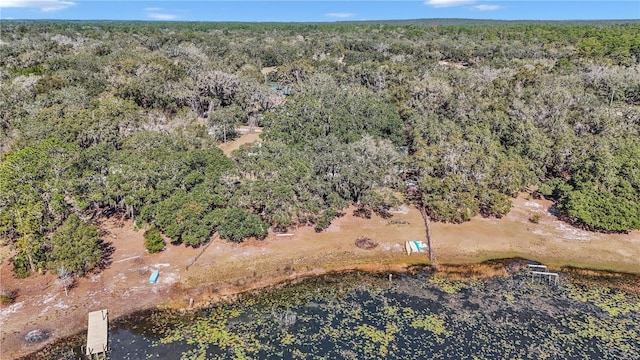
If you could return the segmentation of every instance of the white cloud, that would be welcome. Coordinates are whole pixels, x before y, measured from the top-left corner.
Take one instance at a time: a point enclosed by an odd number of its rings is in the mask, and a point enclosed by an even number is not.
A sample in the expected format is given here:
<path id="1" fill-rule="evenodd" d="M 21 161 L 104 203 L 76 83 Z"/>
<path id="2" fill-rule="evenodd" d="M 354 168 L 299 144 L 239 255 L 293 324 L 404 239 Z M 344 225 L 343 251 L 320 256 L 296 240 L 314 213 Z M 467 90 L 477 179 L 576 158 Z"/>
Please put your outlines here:
<path id="1" fill-rule="evenodd" d="M 491 5 L 485 4 L 481 4 L 473 7 L 475 9 L 482 11 L 492 11 L 502 9 L 503 7 L 499 5 Z"/>
<path id="2" fill-rule="evenodd" d="M 146 11 L 153 12 L 161 11 L 162 9 L 163 8 L 155 7 L 148 7 L 143 9 Z"/>
<path id="3" fill-rule="evenodd" d="M 149 18 L 157 20 L 173 20 L 177 18 L 177 16 L 173 14 L 152 13 L 151 13 L 147 15 Z"/>
<path id="4" fill-rule="evenodd" d="M 346 18 L 351 17 L 357 15 L 354 13 L 328 13 L 324 15 L 328 17 L 342 18 Z"/>
<path id="5" fill-rule="evenodd" d="M 451 7 L 463 5 L 472 4 L 476 2 L 475 0 L 428 0 L 423 4 L 428 5 L 434 7 L 440 8 L 445 7 Z"/>
<path id="6" fill-rule="evenodd" d="M 77 4 L 75 2 L 60 0 L 0 0 L 0 8 L 35 8 L 40 10 L 44 12 L 48 12 L 60 10 L 64 9 Z"/>

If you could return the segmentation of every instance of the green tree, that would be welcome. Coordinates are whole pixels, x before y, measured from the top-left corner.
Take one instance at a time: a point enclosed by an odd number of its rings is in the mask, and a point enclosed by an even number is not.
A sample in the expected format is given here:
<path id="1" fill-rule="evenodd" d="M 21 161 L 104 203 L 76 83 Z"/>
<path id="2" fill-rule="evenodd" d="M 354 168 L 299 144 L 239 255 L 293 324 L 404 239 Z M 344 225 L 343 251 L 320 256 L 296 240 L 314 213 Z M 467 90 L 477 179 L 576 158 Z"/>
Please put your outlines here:
<path id="1" fill-rule="evenodd" d="M 151 178 L 148 186 L 140 188 L 140 203 L 144 204 L 140 210 L 141 219 L 150 224 L 154 224 L 175 243 L 182 243 L 192 246 L 197 246 L 206 242 L 221 220 L 219 208 L 226 206 L 229 195 L 219 183 L 220 178 L 223 173 L 232 167 L 232 163 L 218 148 L 188 150 L 178 149 L 154 161 L 145 160 L 146 165 L 158 170 L 150 174 L 158 177 L 155 181 Z M 139 171 L 132 167 L 131 171 Z M 143 171 L 142 176 L 149 173 Z"/>
<path id="2" fill-rule="evenodd" d="M 616 195 L 608 191 L 591 187 L 582 188 L 584 189 L 569 192 L 565 198 L 559 203 L 559 207 L 563 210 L 570 216 L 578 220 L 582 223 L 593 229 L 611 231 L 626 231 L 632 229 L 640 229 L 640 203 L 636 200 L 630 200 Z"/>
<path id="3" fill-rule="evenodd" d="M 260 217 L 245 210 L 238 208 L 231 208 L 226 211 L 223 220 L 218 229 L 220 237 L 235 242 L 241 242 L 244 238 L 255 237 L 261 239 L 267 236 L 268 225 L 266 222 L 262 221 Z"/>
<path id="4" fill-rule="evenodd" d="M 101 261 L 103 254 L 101 247 L 101 240 L 97 226 L 83 221 L 77 215 L 73 214 L 67 218 L 64 222 L 55 232 L 52 237 L 51 262 L 50 268 L 63 267 L 80 277 L 97 266 Z"/>
<path id="5" fill-rule="evenodd" d="M 57 223 L 63 219 L 68 212 L 68 205 L 65 199 L 68 182 L 74 177 L 73 170 L 73 165 L 78 155 L 78 150 L 76 146 L 56 139 L 49 139 L 9 154 L 0 164 L 0 231 L 10 239 L 15 239 L 21 236 L 34 234 L 43 235 Z"/>
<path id="6" fill-rule="evenodd" d="M 18 251 L 14 264 L 19 277 L 27 276 L 29 272 L 46 269 L 47 246 L 46 237 L 67 215 L 71 207 L 67 200 L 68 190 L 74 178 L 73 166 L 78 155 L 77 146 L 54 139 L 49 139 L 39 143 L 8 154 L 0 164 L 0 233 L 6 238 L 13 241 Z"/>
<path id="7" fill-rule="evenodd" d="M 197 186 L 192 192 L 186 193 L 181 189 L 166 199 L 156 204 L 143 208 L 142 218 L 149 222 L 154 224 L 170 238 L 173 243 L 182 243 L 192 246 L 198 246 L 206 242 L 221 221 L 222 215 L 221 210 L 214 208 L 220 196 L 213 194 L 204 186 Z"/>
<path id="8" fill-rule="evenodd" d="M 250 208 L 269 222 L 284 226 L 313 222 L 323 207 L 322 198 L 328 190 L 322 184 L 321 178 L 314 176 L 312 165 L 299 149 L 290 147 L 279 141 L 268 141 L 242 148 L 235 152 L 236 169 L 226 177 L 225 182 L 229 192 L 234 192 L 229 202 L 243 208 Z"/>
<path id="9" fill-rule="evenodd" d="M 158 252 L 163 251 L 165 247 L 165 243 L 161 233 L 155 226 L 151 226 L 148 230 L 145 231 L 144 235 L 145 243 L 144 241 L 145 247 L 149 253 L 154 253 Z"/>
<path id="10" fill-rule="evenodd" d="M 385 98 L 359 86 L 347 87 L 336 85 L 331 77 L 324 74 L 316 74 L 295 94 L 273 112 L 267 114 L 265 138 L 281 140 L 295 146 L 312 142 L 320 137 L 334 136 L 339 142 L 348 143 L 358 141 L 365 134 L 390 140 L 397 145 L 402 145 L 403 139 L 404 127 L 396 108 Z"/>

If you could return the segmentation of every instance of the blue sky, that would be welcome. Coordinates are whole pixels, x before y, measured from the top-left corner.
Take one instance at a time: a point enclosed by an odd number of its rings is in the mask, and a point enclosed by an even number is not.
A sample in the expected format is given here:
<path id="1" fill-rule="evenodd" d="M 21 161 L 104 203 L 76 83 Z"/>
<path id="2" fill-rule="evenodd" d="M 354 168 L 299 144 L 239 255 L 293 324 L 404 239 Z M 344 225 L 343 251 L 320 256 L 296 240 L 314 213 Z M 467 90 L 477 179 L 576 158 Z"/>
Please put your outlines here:
<path id="1" fill-rule="evenodd" d="M 50 0 L 0 0 L 0 19 L 63 19 L 86 20 L 161 20 L 184 21 L 269 21 L 286 22 L 399 19 L 430 18 L 464 18 L 518 20 L 612 19 L 640 19 L 640 0 L 561 1 L 549 0 L 519 1 L 464 0 L 336 1 L 310 1 L 306 0 L 280 1 L 222 1 L 210 0 L 188 1 L 142 1 Z"/>

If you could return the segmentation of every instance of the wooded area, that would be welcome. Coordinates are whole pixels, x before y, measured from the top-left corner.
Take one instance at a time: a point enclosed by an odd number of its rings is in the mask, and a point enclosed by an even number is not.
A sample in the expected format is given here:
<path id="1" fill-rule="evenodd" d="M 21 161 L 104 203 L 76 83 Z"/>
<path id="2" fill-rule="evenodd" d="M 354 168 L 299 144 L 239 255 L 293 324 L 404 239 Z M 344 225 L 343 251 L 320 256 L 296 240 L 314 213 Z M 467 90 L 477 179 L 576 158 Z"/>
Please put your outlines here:
<path id="1" fill-rule="evenodd" d="M 198 247 L 217 230 L 220 236 L 235 242 L 247 237 L 264 237 L 269 226 L 315 225 L 320 232 L 351 203 L 381 214 L 402 202 L 417 204 L 435 221 L 464 222 L 476 215 L 500 217 L 510 212 L 511 198 L 529 186 L 539 186 L 538 194 L 555 199 L 560 215 L 574 224 L 602 231 L 640 229 L 640 23 L 562 24 L 511 23 L 433 26 L 417 24 L 274 24 L 3 21 L 0 58 L 0 235 L 19 250 L 13 262 L 19 275 L 63 266 L 80 275 L 100 262 L 99 232 L 91 222 L 118 213 L 136 220 L 137 226 L 154 226 L 147 239 L 153 252 L 165 246 L 157 230 L 175 242 Z M 235 135 L 234 127 L 251 123 L 264 127 L 262 142 L 240 148 L 229 160 L 216 146 Z M 289 97 L 271 85 L 292 88 Z M 263 67 L 278 67 L 276 72 L 262 72 Z"/>

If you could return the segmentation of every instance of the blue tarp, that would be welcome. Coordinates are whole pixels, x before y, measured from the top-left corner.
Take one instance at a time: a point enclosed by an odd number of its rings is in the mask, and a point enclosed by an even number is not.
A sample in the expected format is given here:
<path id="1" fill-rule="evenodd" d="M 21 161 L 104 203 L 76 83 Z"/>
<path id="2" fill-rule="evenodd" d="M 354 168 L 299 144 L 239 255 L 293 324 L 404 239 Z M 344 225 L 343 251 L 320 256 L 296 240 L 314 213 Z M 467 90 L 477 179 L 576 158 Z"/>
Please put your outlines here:
<path id="1" fill-rule="evenodd" d="M 283 95 L 290 95 L 291 93 L 291 88 L 287 86 L 286 87 L 282 87 L 278 85 L 271 85 L 270 87 L 275 90 L 281 91 Z"/>
<path id="2" fill-rule="evenodd" d="M 148 282 L 151 283 L 156 283 L 159 276 L 159 271 L 157 270 L 153 270 L 149 278 Z"/>

